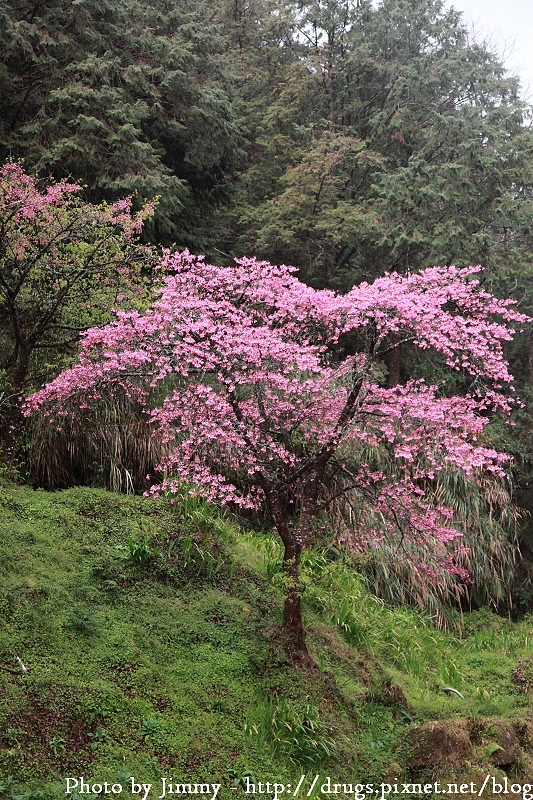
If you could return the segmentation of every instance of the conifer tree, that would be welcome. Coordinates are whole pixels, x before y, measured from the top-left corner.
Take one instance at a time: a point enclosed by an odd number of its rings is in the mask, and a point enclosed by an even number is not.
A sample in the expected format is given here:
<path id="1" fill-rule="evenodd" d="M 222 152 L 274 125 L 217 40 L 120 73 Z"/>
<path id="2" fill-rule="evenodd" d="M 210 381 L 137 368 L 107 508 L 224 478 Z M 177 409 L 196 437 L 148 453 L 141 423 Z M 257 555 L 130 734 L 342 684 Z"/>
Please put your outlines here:
<path id="1" fill-rule="evenodd" d="M 157 0 L 147 5 L 138 0 L 90 1 L 72 3 L 0 0 L 0 16 L 3 44 L 0 55 L 0 159 L 23 157 L 26 168 L 56 179 L 72 179 L 87 186 L 87 196 L 92 202 L 111 201 L 132 194 L 137 204 L 160 195 L 153 236 L 198 247 L 202 245 L 209 211 L 228 198 L 228 188 L 240 154 L 239 125 L 227 90 L 232 79 L 223 53 L 224 43 L 212 21 L 208 3 Z"/>
<path id="2" fill-rule="evenodd" d="M 528 111 L 520 99 L 517 79 L 508 76 L 498 59 L 486 48 L 471 40 L 458 12 L 446 8 L 440 0 L 385 0 L 378 7 L 364 1 L 317 0 L 293 5 L 292 53 L 272 86 L 269 103 L 251 141 L 249 167 L 242 180 L 241 199 L 227 228 L 233 235 L 226 248 L 238 254 L 251 249 L 260 256 L 297 264 L 304 279 L 316 285 L 348 289 L 357 279 L 373 277 L 389 269 L 407 271 L 438 263 L 481 263 L 496 271 L 502 264 L 522 262 L 531 204 L 533 139 L 525 124 Z"/>

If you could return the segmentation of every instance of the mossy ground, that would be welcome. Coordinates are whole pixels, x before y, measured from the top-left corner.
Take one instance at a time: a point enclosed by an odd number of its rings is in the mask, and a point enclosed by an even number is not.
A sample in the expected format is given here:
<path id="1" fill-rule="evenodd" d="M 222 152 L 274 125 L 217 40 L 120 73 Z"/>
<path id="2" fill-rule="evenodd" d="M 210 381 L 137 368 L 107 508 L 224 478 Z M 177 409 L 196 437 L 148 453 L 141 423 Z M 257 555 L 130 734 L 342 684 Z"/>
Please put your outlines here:
<path id="1" fill-rule="evenodd" d="M 515 624 L 482 610 L 457 621 L 461 635 L 437 631 L 423 615 L 407 609 L 391 610 L 366 592 L 360 578 L 321 550 L 309 554 L 304 563 L 306 627 L 316 669 L 297 667 L 287 659 L 279 631 L 281 604 L 280 552 L 274 540 L 239 528 L 201 502 L 185 499 L 175 504 L 81 488 L 53 494 L 5 484 L 0 491 L 0 797 L 64 798 L 67 777 L 84 777 L 88 783 L 122 783 L 122 798 L 130 797 L 128 775 L 153 786 L 154 797 L 163 777 L 179 781 L 222 783 L 219 798 L 236 797 L 243 789 L 230 790 L 249 774 L 259 781 L 296 785 L 300 775 L 307 772 L 306 793 L 315 774 L 343 783 L 409 779 L 408 754 L 399 746 L 410 728 L 431 719 L 487 716 L 530 721 L 532 619 Z M 459 690 L 465 699 L 442 692 L 447 685 Z"/>

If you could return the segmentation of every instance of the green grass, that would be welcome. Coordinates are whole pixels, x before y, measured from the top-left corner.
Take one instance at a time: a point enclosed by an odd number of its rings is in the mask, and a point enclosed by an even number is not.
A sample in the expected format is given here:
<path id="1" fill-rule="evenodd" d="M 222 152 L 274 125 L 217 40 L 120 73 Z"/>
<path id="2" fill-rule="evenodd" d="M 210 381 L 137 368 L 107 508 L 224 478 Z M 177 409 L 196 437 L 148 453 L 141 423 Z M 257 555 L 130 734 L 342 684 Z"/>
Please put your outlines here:
<path id="1" fill-rule="evenodd" d="M 129 783 L 128 774 L 160 791 L 162 776 L 179 781 L 222 783 L 219 798 L 241 796 L 246 778 L 295 785 L 302 773 L 325 775 L 339 781 L 382 781 L 393 771 L 408 775 L 397 748 L 409 728 L 426 720 L 456 716 L 497 716 L 528 719 L 531 698 L 513 679 L 513 671 L 531 655 L 531 620 L 514 624 L 482 611 L 462 621 L 462 637 L 436 630 L 428 617 L 409 609 L 392 610 L 365 590 L 362 580 L 328 552 L 312 552 L 304 558 L 304 604 L 310 649 L 319 668 L 308 671 L 289 663 L 278 635 L 281 609 L 280 549 L 274 539 L 241 529 L 203 502 L 185 497 L 175 503 L 114 495 L 100 490 L 80 489 L 52 493 L 5 485 L 0 494 L 0 798 L 64 798 L 66 777 L 84 776 L 88 783 Z M 465 694 L 465 700 L 442 693 L 443 686 L 452 686 Z"/>

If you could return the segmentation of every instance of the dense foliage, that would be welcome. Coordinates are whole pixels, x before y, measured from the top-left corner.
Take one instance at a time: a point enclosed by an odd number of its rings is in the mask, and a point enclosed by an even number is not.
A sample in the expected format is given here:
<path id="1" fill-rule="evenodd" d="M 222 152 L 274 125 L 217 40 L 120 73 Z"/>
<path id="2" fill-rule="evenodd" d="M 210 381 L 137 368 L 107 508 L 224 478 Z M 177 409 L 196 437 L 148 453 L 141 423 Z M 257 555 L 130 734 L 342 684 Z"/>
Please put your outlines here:
<path id="1" fill-rule="evenodd" d="M 109 201 L 132 194 L 141 200 L 161 196 L 154 235 L 171 237 L 196 246 L 202 241 L 198 229 L 210 207 L 221 202 L 227 191 L 227 184 L 239 156 L 240 138 L 234 107 L 228 96 L 229 77 L 222 53 L 224 44 L 212 20 L 208 2 L 156 2 L 149 5 L 133 0 L 71 3 L 3 0 L 0 4 L 0 22 L 3 28 L 0 79 L 0 157 L 21 157 L 42 175 L 52 174 L 56 179 L 70 178 L 87 185 L 92 202 Z"/>
<path id="2" fill-rule="evenodd" d="M 153 491 L 179 492 L 184 480 L 196 485 L 207 496 L 228 504 L 266 509 L 285 547 L 284 562 L 288 583 L 284 622 L 299 649 L 304 649 L 300 602 L 299 567 L 302 550 L 314 543 L 319 516 L 337 496 L 351 493 L 360 507 L 349 534 L 351 547 L 394 537 L 409 552 L 412 566 L 436 578 L 435 568 L 418 557 L 427 540 L 433 540 L 433 563 L 465 577 L 445 545 L 459 535 L 450 522 L 454 512 L 434 499 L 430 488 L 437 474 L 449 468 L 469 474 L 481 469 L 501 475 L 507 457 L 482 444 L 487 409 L 509 412 L 513 401 L 501 389 L 512 384 L 501 346 L 513 336 L 512 324 L 526 321 L 510 301 L 495 300 L 473 277 L 478 269 L 435 268 L 404 277 L 394 274 L 356 286 L 346 296 L 307 287 L 292 275 L 292 269 L 244 258 L 231 267 L 212 266 L 201 257 L 167 252 L 161 264 L 165 276 L 157 302 L 145 312 L 120 312 L 111 324 L 85 332 L 80 361 L 27 401 L 30 411 L 45 407 L 49 420 L 81 414 L 109 393 L 137 400 L 167 447 L 158 469 L 167 476 Z M 420 380 L 389 388 L 383 386 L 380 366 L 386 353 L 398 343 L 442 354 L 448 367 L 472 379 L 464 396 L 443 396 L 437 387 Z M 355 353 L 341 357 L 336 347 L 341 337 L 352 336 Z M 390 465 L 379 470 L 371 452 L 386 451 Z"/>
<path id="3" fill-rule="evenodd" d="M 526 124 L 529 111 L 518 95 L 518 85 L 489 50 L 472 41 L 457 12 L 438 0 L 386 0 L 378 5 L 364 2 L 334 2 L 286 3 L 267 27 L 261 5 L 236 3 L 231 32 L 246 32 L 248 43 L 238 64 L 245 86 L 244 107 L 250 130 L 248 166 L 232 213 L 228 247 L 299 266 L 303 279 L 316 285 L 349 288 L 356 280 L 372 278 L 386 270 L 403 270 L 438 264 L 507 266 L 530 258 L 524 250 L 530 242 L 532 137 Z"/>
<path id="4" fill-rule="evenodd" d="M 365 0 L 315 0 L 311 2 L 232 0 L 192 3 L 187 0 L 158 0 L 148 6 L 135 0 L 100 3 L 89 0 L 73 4 L 1 1 L 2 47 L 0 58 L 0 156 L 23 157 L 30 169 L 86 184 L 93 203 L 132 194 L 143 200 L 161 196 L 152 236 L 215 255 L 215 248 L 236 256 L 248 253 L 297 266 L 307 283 L 344 288 L 384 272 L 447 263 L 515 266 L 530 258 L 524 251 L 530 244 L 532 146 L 527 107 L 520 99 L 517 80 L 507 75 L 493 52 L 472 40 L 458 13 L 439 0 L 386 0 L 378 5 Z"/>

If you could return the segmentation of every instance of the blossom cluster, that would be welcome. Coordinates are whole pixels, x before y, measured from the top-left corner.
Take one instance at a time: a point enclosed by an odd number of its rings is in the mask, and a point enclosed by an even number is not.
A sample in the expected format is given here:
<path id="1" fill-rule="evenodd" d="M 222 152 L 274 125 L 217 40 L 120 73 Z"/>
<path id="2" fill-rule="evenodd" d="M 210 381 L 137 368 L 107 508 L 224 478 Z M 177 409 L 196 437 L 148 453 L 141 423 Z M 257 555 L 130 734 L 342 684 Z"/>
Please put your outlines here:
<path id="1" fill-rule="evenodd" d="M 28 400 L 27 413 L 41 409 L 52 419 L 81 413 L 105 391 L 121 391 L 144 406 L 147 419 L 164 441 L 166 456 L 158 467 L 163 477 L 151 492 L 175 491 L 183 481 L 195 484 L 208 497 L 229 503 L 257 508 L 264 500 L 265 485 L 289 497 L 294 507 L 301 503 L 316 465 L 353 456 L 367 447 L 387 452 L 391 467 L 378 475 L 363 463 L 350 467 L 350 491 L 359 491 L 368 509 L 359 522 L 374 541 L 400 528 L 411 540 L 432 538 L 445 547 L 456 535 L 447 510 L 428 503 L 423 488 L 442 469 L 481 470 L 503 473 L 507 457 L 482 444 L 489 409 L 508 412 L 512 404 L 512 380 L 501 348 L 514 334 L 513 326 L 528 321 L 509 300 L 499 300 L 482 290 L 476 276 L 480 268 L 432 268 L 415 275 L 387 275 L 370 284 L 360 284 L 345 295 L 309 288 L 296 278 L 294 269 L 244 257 L 225 267 L 208 264 L 203 257 L 166 251 L 159 264 L 162 282 L 156 302 L 145 312 L 118 312 L 111 324 L 85 332 L 78 363 Z M 441 354 L 450 368 L 472 378 L 470 390 L 451 398 L 421 380 L 387 389 L 379 378 L 383 355 L 397 341 Z M 343 334 L 356 334 L 362 345 L 359 353 L 341 356 L 337 344 Z"/>

